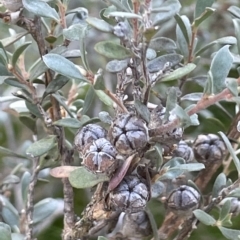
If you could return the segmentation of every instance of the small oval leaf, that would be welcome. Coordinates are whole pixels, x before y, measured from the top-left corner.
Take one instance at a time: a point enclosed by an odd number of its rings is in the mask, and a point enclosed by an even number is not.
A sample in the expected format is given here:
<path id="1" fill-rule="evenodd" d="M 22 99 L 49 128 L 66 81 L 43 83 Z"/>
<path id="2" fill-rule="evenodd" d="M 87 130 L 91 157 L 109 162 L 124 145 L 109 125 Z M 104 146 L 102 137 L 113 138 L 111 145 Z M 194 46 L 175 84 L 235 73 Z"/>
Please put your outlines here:
<path id="1" fill-rule="evenodd" d="M 211 216 L 205 212 L 199 209 L 197 209 L 193 211 L 194 214 L 197 219 L 202 223 L 209 226 L 214 226 L 212 225 L 216 224 L 216 220 Z"/>
<path id="2" fill-rule="evenodd" d="M 100 90 L 95 90 L 95 92 L 98 97 L 102 102 L 108 106 L 113 106 L 113 101 L 104 91 Z"/>
<path id="3" fill-rule="evenodd" d="M 46 153 L 55 146 L 56 142 L 56 136 L 54 135 L 49 135 L 49 136 L 33 143 L 26 151 L 26 154 L 30 155 L 32 157 L 37 157 L 42 155 Z"/>
<path id="4" fill-rule="evenodd" d="M 24 7 L 25 8 L 30 12 L 38 16 L 50 18 L 55 20 L 58 21 L 60 20 L 59 16 L 55 9 L 49 6 L 46 2 L 39 0 L 33 0 L 35 1 L 29 0 L 22 0 Z"/>
<path id="5" fill-rule="evenodd" d="M 78 167 L 80 168 L 76 169 L 70 173 L 69 178 L 70 183 L 73 187 L 78 188 L 90 188 L 96 185 L 101 182 L 108 181 L 109 179 L 109 177 L 107 175 L 103 174 L 96 174 L 89 171 L 84 167 Z"/>
<path id="6" fill-rule="evenodd" d="M 129 60 L 127 59 L 123 59 L 125 60 L 113 60 L 107 63 L 106 68 L 106 70 L 112 73 L 116 73 L 121 71 L 127 68 Z"/>
<path id="7" fill-rule="evenodd" d="M 75 118 L 64 118 L 62 119 L 61 119 L 57 121 L 56 121 L 52 124 L 59 126 L 65 127 L 76 128 L 80 128 L 82 126 L 82 122 L 78 120 Z"/>
<path id="8" fill-rule="evenodd" d="M 176 49 L 177 48 L 176 44 L 172 39 L 164 37 L 157 37 L 159 38 L 155 38 L 150 41 L 149 47 L 157 51 L 161 51 L 163 50 L 167 51 Z"/>
<path id="9" fill-rule="evenodd" d="M 34 205 L 33 214 L 33 223 L 36 224 L 43 221 L 48 217 L 50 216 L 55 212 L 59 205 L 59 201 L 55 199 L 51 198 L 47 198 L 40 201 L 36 204 Z"/>
<path id="10" fill-rule="evenodd" d="M 70 61 L 60 55 L 56 54 L 49 53 L 49 54 L 43 56 L 43 60 L 46 65 L 51 69 L 64 76 L 75 79 L 83 81 L 87 81 L 86 80 L 81 74 L 77 67 Z"/>
<path id="11" fill-rule="evenodd" d="M 69 79 L 67 77 L 60 75 L 59 75 L 50 82 L 45 90 L 45 91 L 42 98 L 43 99 L 48 95 L 54 93 L 59 90 L 66 84 L 68 83 Z"/>
<path id="12" fill-rule="evenodd" d="M 126 12 L 122 12 L 118 11 L 120 12 L 110 12 L 108 15 L 108 17 L 113 17 L 128 18 L 133 18 L 142 19 L 142 16 L 134 13 Z"/>
<path id="13" fill-rule="evenodd" d="M 187 75 L 191 72 L 196 68 L 196 65 L 192 63 L 188 63 L 188 64 L 181 68 L 179 68 L 174 71 L 161 79 L 161 82 L 166 81 L 170 81 L 182 78 L 182 77 Z"/>
<path id="14" fill-rule="evenodd" d="M 162 70 L 167 63 L 168 63 L 172 64 L 169 66 L 173 67 L 178 64 L 180 63 L 183 58 L 183 56 L 178 54 L 167 54 L 158 57 L 148 62 L 147 65 L 148 68 L 150 73 L 157 72 L 160 70 Z"/>
<path id="15" fill-rule="evenodd" d="M 25 50 L 32 42 L 25 42 L 23 45 L 19 46 L 13 54 L 12 59 L 12 65 L 14 68 L 16 64 L 18 59 L 20 56 Z"/>
<path id="16" fill-rule="evenodd" d="M 112 33 L 113 31 L 113 27 L 109 24 L 103 20 L 93 17 L 88 17 L 86 20 L 87 23 L 98 30 L 104 32 L 108 33 Z"/>
<path id="17" fill-rule="evenodd" d="M 11 235 L 11 230 L 10 226 L 2 222 L 0 222 L 0 226 L 1 240 L 12 240 Z"/>
<path id="18" fill-rule="evenodd" d="M 131 53 L 129 50 L 118 44 L 110 41 L 103 41 L 98 43 L 97 43 L 94 48 L 98 53 L 108 58 L 111 58 L 120 60 L 125 59 L 131 57 Z"/>
<path id="19" fill-rule="evenodd" d="M 214 198 L 218 197 L 218 196 L 220 192 L 226 185 L 226 181 L 227 181 L 226 177 L 224 173 L 220 173 L 217 177 L 214 183 L 212 193 L 212 197 Z"/>
<path id="20" fill-rule="evenodd" d="M 25 172 L 22 177 L 21 180 L 21 190 L 23 202 L 26 203 L 28 190 L 29 184 L 31 180 L 31 174 L 29 172 Z"/>
<path id="21" fill-rule="evenodd" d="M 215 55 L 212 61 L 210 68 L 210 72 L 212 77 L 213 83 L 213 88 L 214 86 L 213 93 L 215 93 L 215 94 L 220 92 L 226 87 L 225 80 L 232 66 L 233 60 L 233 58 L 229 50 L 229 45 L 225 45 L 227 46 L 222 47 Z"/>
<path id="22" fill-rule="evenodd" d="M 220 226 L 218 227 L 221 232 L 227 239 L 232 240 L 236 240 L 240 239 L 240 230 L 230 229 L 223 227 Z"/>

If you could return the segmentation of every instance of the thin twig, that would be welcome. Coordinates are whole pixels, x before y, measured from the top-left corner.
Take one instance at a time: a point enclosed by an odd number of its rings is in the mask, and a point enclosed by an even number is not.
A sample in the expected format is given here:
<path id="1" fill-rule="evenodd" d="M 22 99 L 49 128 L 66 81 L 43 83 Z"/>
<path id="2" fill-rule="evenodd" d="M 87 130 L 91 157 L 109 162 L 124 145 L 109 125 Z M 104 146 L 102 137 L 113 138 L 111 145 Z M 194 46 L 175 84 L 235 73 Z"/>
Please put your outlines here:
<path id="1" fill-rule="evenodd" d="M 39 162 L 39 158 L 35 158 L 33 164 L 33 171 L 31 179 L 28 190 L 27 198 L 26 211 L 26 220 L 27 218 L 26 227 L 26 240 L 33 240 L 33 211 L 34 203 L 33 201 L 35 188 L 37 181 L 38 174 L 40 170 Z"/>
<path id="2" fill-rule="evenodd" d="M 137 18 L 133 18 L 132 20 L 133 26 L 133 36 L 135 44 L 137 44 L 138 36 L 138 20 Z M 133 8 L 135 14 L 138 14 L 139 10 L 139 1 L 137 0 L 132 0 Z"/>
<path id="3" fill-rule="evenodd" d="M 217 102 L 222 101 L 220 100 L 230 99 L 232 96 L 231 92 L 227 89 L 224 89 L 223 91 L 215 95 L 211 96 L 203 97 L 196 105 L 196 106 L 189 110 L 187 113 L 190 116 L 216 103 Z M 179 119 L 176 118 L 175 120 L 161 126 L 157 128 L 151 129 L 149 132 L 149 136 L 152 137 L 166 133 L 174 129 L 177 125 L 181 124 L 180 123 Z"/>
<path id="4" fill-rule="evenodd" d="M 106 88 L 104 92 L 121 108 L 124 113 L 128 113 L 128 111 L 122 102 L 111 92 L 107 89 Z"/>

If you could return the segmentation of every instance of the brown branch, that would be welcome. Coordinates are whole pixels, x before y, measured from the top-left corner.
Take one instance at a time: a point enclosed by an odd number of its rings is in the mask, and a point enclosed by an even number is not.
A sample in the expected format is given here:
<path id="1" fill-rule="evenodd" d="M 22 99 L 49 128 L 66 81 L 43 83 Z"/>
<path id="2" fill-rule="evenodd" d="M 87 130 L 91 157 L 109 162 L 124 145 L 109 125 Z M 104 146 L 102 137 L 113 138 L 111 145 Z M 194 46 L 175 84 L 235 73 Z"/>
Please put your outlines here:
<path id="1" fill-rule="evenodd" d="M 192 29 L 192 33 L 191 40 L 188 47 L 189 51 L 188 58 L 188 63 L 191 63 L 193 60 L 193 51 L 194 43 L 197 32 L 197 29 L 193 24 Z"/>
<path id="2" fill-rule="evenodd" d="M 230 91 L 228 89 L 224 89 L 223 91 L 215 95 L 211 96 L 205 96 L 197 103 L 195 107 L 188 111 L 188 115 L 190 116 L 218 102 L 222 100 L 229 99 L 230 99 L 232 95 Z M 176 118 L 174 121 L 168 123 L 161 126 L 157 128 L 151 129 L 149 132 L 149 136 L 152 137 L 159 135 L 161 135 L 170 131 L 177 127 L 180 123 L 179 119 Z M 238 81 L 240 79 L 239 77 Z"/>
<path id="3" fill-rule="evenodd" d="M 27 198 L 26 211 L 26 233 L 26 240 L 33 240 L 33 212 L 34 204 L 33 200 L 35 188 L 37 181 L 38 174 L 40 170 L 39 162 L 39 158 L 35 158 L 34 160 L 33 158 L 33 171 L 31 179 L 28 190 Z"/>
<path id="4" fill-rule="evenodd" d="M 124 113 L 128 113 L 128 111 L 122 102 L 111 92 L 107 89 L 106 88 L 104 92 L 121 108 Z"/>
<path id="5" fill-rule="evenodd" d="M 138 20 L 137 18 L 133 18 L 132 20 L 133 26 L 133 36 L 135 44 L 137 43 L 138 37 Z M 135 14 L 138 14 L 139 10 L 139 1 L 137 0 L 132 0 L 133 8 Z"/>

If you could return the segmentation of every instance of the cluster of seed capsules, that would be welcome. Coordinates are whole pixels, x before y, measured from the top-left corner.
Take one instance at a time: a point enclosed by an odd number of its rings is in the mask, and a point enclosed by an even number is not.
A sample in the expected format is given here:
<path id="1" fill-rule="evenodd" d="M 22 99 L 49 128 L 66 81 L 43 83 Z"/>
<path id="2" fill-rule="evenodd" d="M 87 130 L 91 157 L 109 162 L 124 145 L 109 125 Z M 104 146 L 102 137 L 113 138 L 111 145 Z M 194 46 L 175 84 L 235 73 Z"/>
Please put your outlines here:
<path id="1" fill-rule="evenodd" d="M 81 157 L 83 159 L 82 164 L 90 171 L 96 173 L 105 173 L 111 178 L 119 167 L 121 166 L 120 162 L 132 154 L 137 153 L 142 156 L 151 146 L 148 133 L 151 126 L 156 127 L 151 122 L 147 125 L 144 120 L 132 114 L 119 114 L 112 123 L 108 131 L 102 127 L 96 124 L 89 124 L 80 129 L 76 134 L 74 141 L 75 146 Z M 134 171 L 127 174 L 115 189 L 110 192 L 107 204 L 109 209 L 115 211 L 119 210 L 128 213 L 124 218 L 129 218 L 131 212 L 131 220 L 134 214 L 140 215 L 144 221 L 143 227 L 149 230 L 149 221 L 144 211 L 147 203 L 151 196 L 148 184 L 148 182 Z M 181 128 L 172 130 L 168 135 L 177 135 L 177 146 L 172 153 L 172 157 L 180 157 L 185 159 L 186 164 L 196 160 L 205 164 L 210 161 L 217 161 L 222 159 L 226 151 L 224 143 L 218 136 L 213 134 L 203 135 L 199 135 L 191 148 L 185 141 L 181 140 Z M 168 195 L 166 203 L 168 209 L 181 214 L 191 211 L 199 207 L 201 198 L 199 192 L 192 187 L 186 185 L 182 185 L 177 188 L 172 190 Z M 136 228 L 142 225 L 135 222 Z M 145 234 L 150 234 L 147 230 Z"/>
<path id="2" fill-rule="evenodd" d="M 80 129 L 76 134 L 74 142 L 75 147 L 83 160 L 82 163 L 88 170 L 94 173 L 105 173 L 111 178 L 122 163 L 127 157 L 139 151 L 142 151 L 147 144 L 149 139 L 148 134 L 148 129 L 145 122 L 136 116 L 131 114 L 120 114 L 112 123 L 108 132 L 102 127 L 96 124 L 89 124 Z M 113 211 L 118 211 L 125 213 L 123 217 L 119 217 L 118 225 L 118 233 L 123 231 L 125 237 L 138 232 L 142 237 L 142 234 L 146 236 L 151 233 L 150 223 L 144 210 L 150 195 L 146 180 L 135 173 L 135 174 L 132 173 L 125 176 L 116 188 L 113 189 L 109 194 L 107 202 L 107 208 Z M 128 234 L 127 225 L 131 227 Z"/>

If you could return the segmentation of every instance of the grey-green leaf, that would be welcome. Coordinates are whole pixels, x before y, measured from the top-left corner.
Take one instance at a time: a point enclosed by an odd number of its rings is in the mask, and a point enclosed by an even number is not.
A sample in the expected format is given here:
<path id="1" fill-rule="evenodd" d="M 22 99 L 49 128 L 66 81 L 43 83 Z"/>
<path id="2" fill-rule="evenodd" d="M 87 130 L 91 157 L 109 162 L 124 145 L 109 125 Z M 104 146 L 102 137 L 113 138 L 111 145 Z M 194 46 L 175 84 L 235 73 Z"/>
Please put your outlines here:
<path id="1" fill-rule="evenodd" d="M 108 181 L 109 179 L 109 177 L 107 175 L 103 174 L 99 174 L 93 173 L 89 171 L 84 167 L 80 167 L 80 168 L 74 170 L 70 173 L 69 180 L 71 185 L 76 188 L 90 188 L 96 185 L 101 182 Z"/>
<path id="2" fill-rule="evenodd" d="M 59 102 L 59 103 L 67 112 L 69 115 L 69 116 L 73 118 L 74 116 L 70 110 L 69 109 L 68 105 L 66 103 L 66 99 L 61 95 L 57 93 L 55 93 L 51 95 Z"/>
<path id="3" fill-rule="evenodd" d="M 20 39 L 24 36 L 28 34 L 28 32 L 23 32 L 21 33 L 15 34 L 12 36 L 2 39 L 1 40 L 2 45 L 5 47 L 7 47 L 14 43 Z"/>
<path id="4" fill-rule="evenodd" d="M 150 112 L 146 105 L 145 105 L 140 101 L 137 99 L 136 98 L 134 103 L 137 113 L 142 117 L 140 118 L 144 119 L 148 124 L 150 120 Z"/>
<path id="5" fill-rule="evenodd" d="M 234 19 L 232 20 L 233 22 L 235 33 L 235 37 L 236 35 L 237 40 L 238 54 L 240 54 L 240 19 Z M 240 13 L 240 8 L 239 11 Z"/>
<path id="6" fill-rule="evenodd" d="M 197 93 L 191 93 L 187 94 L 182 97 L 181 96 L 181 101 L 185 100 L 192 101 L 198 101 L 202 98 L 203 94 L 199 92 L 195 92 Z"/>
<path id="7" fill-rule="evenodd" d="M 13 151 L 9 149 L 5 148 L 1 146 L 0 147 L 0 153 L 7 156 L 21 158 L 26 158 L 26 156 L 16 153 L 16 151 Z"/>
<path id="8" fill-rule="evenodd" d="M 227 10 L 235 17 L 240 19 L 240 8 L 236 6 L 232 5 L 234 6 L 230 6 Z"/>
<path id="9" fill-rule="evenodd" d="M 233 192 L 232 190 L 228 196 L 231 197 L 235 197 L 240 198 L 240 188 L 237 188 L 233 190 Z"/>
<path id="10" fill-rule="evenodd" d="M 25 240 L 25 236 L 19 233 L 12 233 L 11 236 L 12 240 Z"/>
<path id="11" fill-rule="evenodd" d="M 177 13 L 178 13 L 181 7 L 181 5 L 179 1 L 177 0 L 166 0 L 168 1 L 164 1 L 164 2 L 159 8 L 155 9 L 153 7 L 153 11 L 157 13 L 154 17 L 153 21 L 153 25 L 155 26 L 160 24 L 169 20 Z"/>
<path id="12" fill-rule="evenodd" d="M 79 24 L 76 24 L 72 25 L 66 29 L 63 29 L 63 34 L 65 38 L 71 41 L 76 41 L 81 39 L 82 37 L 83 32 L 86 27 L 85 25 Z"/>
<path id="13" fill-rule="evenodd" d="M 19 82 L 16 78 L 11 77 L 7 77 L 9 78 L 5 79 L 5 84 L 7 84 L 11 86 L 18 87 L 16 88 L 24 89 L 28 91 L 30 89 L 24 84 Z"/>
<path id="14" fill-rule="evenodd" d="M 103 20 L 102 20 L 98 18 L 92 17 L 88 17 L 86 20 L 87 23 L 98 30 L 102 32 L 111 33 L 113 32 L 113 27 L 109 24 Z"/>
<path id="15" fill-rule="evenodd" d="M 3 205 L 1 214 L 4 221 L 5 222 L 11 226 L 12 229 L 15 226 L 19 226 L 19 215 L 17 209 L 11 204 L 7 198 L 1 195 L 0 196 L 0 200 L 2 201 Z"/>
<path id="16" fill-rule="evenodd" d="M 228 37 L 223 37 L 213 41 L 214 42 L 211 42 L 207 44 L 198 50 L 195 54 L 195 56 L 199 56 L 200 55 L 205 51 L 211 47 L 217 44 L 230 45 L 235 45 L 237 42 L 236 38 L 232 36 L 226 36 Z"/>
<path id="17" fill-rule="evenodd" d="M 53 19 L 57 21 L 61 20 L 60 19 L 58 14 L 55 9 L 49 6 L 46 2 L 39 0 L 33 0 L 35 1 L 29 0 L 22 0 L 25 9 L 26 9 L 30 12 L 36 15 L 41 17 L 45 17 Z"/>
<path id="18" fill-rule="evenodd" d="M 27 198 L 27 196 L 29 184 L 31 180 L 31 174 L 29 172 L 25 172 L 22 177 L 21 180 L 21 184 L 20 182 L 21 187 L 22 199 L 25 204 L 26 204 Z"/>
<path id="19" fill-rule="evenodd" d="M 33 67 L 31 67 L 30 73 L 29 80 L 32 81 L 41 75 L 48 70 L 48 68 L 44 62 L 43 63 L 42 59 L 39 59 Z"/>
<path id="20" fill-rule="evenodd" d="M 168 89 L 167 96 L 166 107 L 166 111 L 164 115 L 164 120 L 167 120 L 168 121 L 170 113 L 170 111 L 172 111 L 175 107 L 177 103 L 178 97 L 178 92 L 177 88 L 173 87 L 171 87 Z"/>
<path id="21" fill-rule="evenodd" d="M 177 15 L 176 13 L 175 18 L 180 29 L 187 43 L 188 45 L 189 43 L 190 39 L 192 32 L 191 34 L 191 29 L 189 23 L 189 21 L 186 16 L 180 16 L 178 13 Z"/>
<path id="22" fill-rule="evenodd" d="M 12 240 L 11 235 L 11 230 L 10 226 L 2 222 L 0 222 L 0 226 L 1 240 Z"/>
<path id="23" fill-rule="evenodd" d="M 97 240 L 106 240 L 108 239 L 102 236 L 99 236 Z"/>
<path id="24" fill-rule="evenodd" d="M 182 126 L 182 127 L 186 127 L 185 128 L 193 124 L 192 123 L 192 122 L 189 115 L 186 113 L 187 112 L 183 110 L 183 108 L 176 104 L 175 108 L 172 111 L 173 114 L 177 114 L 176 115 L 179 119 Z"/>
<path id="25" fill-rule="evenodd" d="M 48 95 L 54 93 L 62 88 L 69 80 L 67 77 L 60 75 L 59 75 L 50 82 L 45 90 L 45 91 L 42 98 L 43 99 Z"/>
<path id="26" fill-rule="evenodd" d="M 218 227 L 221 232 L 223 235 L 225 237 L 230 240 L 235 240 L 240 239 L 240 230 L 231 229 L 220 226 Z"/>
<path id="27" fill-rule="evenodd" d="M 116 43 L 109 41 L 104 41 L 97 43 L 94 47 L 94 49 L 100 54 L 108 58 L 111 58 L 121 60 L 131 57 L 131 53 L 129 50 L 122 46 Z"/>
<path id="28" fill-rule="evenodd" d="M 34 205 L 33 214 L 33 223 L 36 224 L 43 221 L 48 217 L 50 216 L 55 212 L 59 205 L 59 201 L 55 199 L 51 198 L 47 198 L 40 201 L 36 204 Z"/>
<path id="29" fill-rule="evenodd" d="M 220 173 L 216 179 L 214 183 L 212 193 L 212 197 L 214 198 L 218 197 L 218 196 L 220 192 L 226 185 L 226 181 L 227 181 L 226 177 L 224 173 Z"/>
<path id="30" fill-rule="evenodd" d="M 231 156 L 238 172 L 238 175 L 240 175 L 240 163 L 238 157 L 237 157 L 235 152 L 229 140 L 223 132 L 219 132 L 219 133 L 223 139 Z"/>
<path id="31" fill-rule="evenodd" d="M 197 0 L 196 6 L 195 9 L 194 17 L 195 19 L 200 17 L 207 7 L 211 7 L 215 0 Z"/>
<path id="32" fill-rule="evenodd" d="M 150 73 L 157 72 L 160 70 L 162 70 L 167 63 L 170 63 L 171 65 L 171 67 L 173 67 L 178 64 L 180 63 L 183 58 L 183 56 L 178 54 L 167 54 L 158 57 L 148 62 L 147 65 L 148 69 Z"/>
<path id="33" fill-rule="evenodd" d="M 49 136 L 42 139 L 33 143 L 34 144 L 30 145 L 26 151 L 26 154 L 30 155 L 32 157 L 38 157 L 46 153 L 55 146 L 56 142 L 56 136 L 54 135 L 49 135 Z"/>
<path id="34" fill-rule="evenodd" d="M 12 61 L 12 65 L 14 68 L 16 64 L 18 59 L 20 56 L 32 42 L 25 42 L 25 43 L 18 47 L 14 53 L 13 52 Z"/>
<path id="35" fill-rule="evenodd" d="M 8 58 L 6 54 L 5 55 L 5 51 L 1 48 L 0 49 L 0 63 L 1 63 L 6 66 L 7 66 L 8 62 Z"/>
<path id="36" fill-rule="evenodd" d="M 163 149 L 161 145 L 158 143 L 157 142 L 154 146 L 155 151 L 157 156 L 156 161 L 156 167 L 158 171 L 161 166 L 163 162 L 163 152 L 162 148 Z"/>
<path id="37" fill-rule="evenodd" d="M 215 9 L 207 7 L 203 13 L 198 17 L 194 20 L 194 26 L 197 27 L 205 20 L 212 15 L 215 11 Z"/>
<path id="38" fill-rule="evenodd" d="M 179 17 L 181 18 L 181 23 L 179 18 L 178 23 L 179 21 L 179 23 L 176 28 L 176 32 L 177 44 L 181 52 L 181 53 L 184 57 L 187 60 L 189 56 L 189 52 L 188 41 L 187 39 L 191 39 L 192 35 L 192 32 L 191 25 L 190 21 L 188 17 L 184 15 L 184 16 Z"/>
<path id="39" fill-rule="evenodd" d="M 95 92 L 98 97 L 105 105 L 109 106 L 113 106 L 113 101 L 104 91 L 100 90 L 95 90 Z"/>
<path id="40" fill-rule="evenodd" d="M 189 63 L 187 64 L 183 67 L 179 68 L 175 70 L 169 74 L 165 76 L 161 79 L 161 82 L 166 81 L 170 81 L 174 80 L 179 79 L 187 75 L 193 71 L 196 67 L 196 65 L 192 63 Z"/>
<path id="41" fill-rule="evenodd" d="M 231 92 L 233 95 L 233 96 L 237 97 L 238 95 L 238 84 L 236 79 L 232 78 L 226 78 L 225 82 L 226 86 Z"/>
<path id="42" fill-rule="evenodd" d="M 106 68 L 106 70 L 112 73 L 116 73 L 121 71 L 127 68 L 129 60 L 130 59 L 125 59 L 123 60 L 113 60 L 107 63 Z"/>
<path id="43" fill-rule="evenodd" d="M 177 171 L 177 169 L 186 171 L 190 172 L 199 171 L 205 168 L 204 164 L 200 163 L 189 163 L 185 164 L 182 164 L 176 167 L 171 168 L 171 170 L 176 169 Z"/>
<path id="44" fill-rule="evenodd" d="M 221 221 L 228 217 L 228 215 L 231 209 L 231 199 L 226 199 L 226 200 L 221 208 L 220 213 L 219 220 Z"/>
<path id="45" fill-rule="evenodd" d="M 28 101 L 25 101 L 25 104 L 29 111 L 35 116 L 39 118 L 43 117 L 42 116 L 36 104 L 34 104 Z"/>
<path id="46" fill-rule="evenodd" d="M 226 77 L 227 77 L 230 70 L 232 66 L 233 60 L 233 58 L 229 50 L 229 45 L 225 45 L 227 46 L 222 47 L 216 54 L 213 59 L 210 67 L 210 71 L 213 78 L 213 85 L 214 89 L 213 90 L 215 94 L 220 92 L 226 87 L 225 82 Z"/>
<path id="47" fill-rule="evenodd" d="M 10 184 L 16 184 L 20 182 L 20 180 L 18 176 L 11 174 L 7 176 L 1 181 L 1 185 Z"/>
<path id="48" fill-rule="evenodd" d="M 78 80 L 85 81 L 87 80 L 81 75 L 81 74 L 77 67 L 70 61 L 60 55 L 50 53 L 44 56 L 43 55 L 43 60 L 46 65 L 51 69 L 64 76 Z"/>
<path id="49" fill-rule="evenodd" d="M 140 19 L 141 21 L 142 17 L 143 16 L 134 13 L 126 12 L 122 12 L 119 11 L 115 12 L 110 12 L 108 15 L 108 17 L 112 17 L 127 18 L 131 18 Z"/>
<path id="50" fill-rule="evenodd" d="M 205 212 L 199 209 L 197 209 L 193 211 L 193 213 L 198 220 L 202 223 L 209 226 L 214 226 L 212 225 L 216 224 L 216 220 L 211 216 Z"/>
<path id="51" fill-rule="evenodd" d="M 81 114 L 86 114 L 87 112 L 91 106 L 95 96 L 95 92 L 93 86 L 90 86 L 87 92 L 84 100 L 84 104 L 82 109 Z"/>
<path id="52" fill-rule="evenodd" d="M 150 42 L 149 47 L 157 51 L 159 51 L 166 50 L 164 51 L 175 50 L 177 48 L 176 44 L 172 39 L 164 37 L 159 37 L 157 38 L 153 38 Z"/>
<path id="53" fill-rule="evenodd" d="M 76 128 L 80 128 L 82 125 L 82 123 L 78 120 L 75 118 L 65 118 L 58 120 L 52 124 L 59 126 L 65 127 Z"/>

